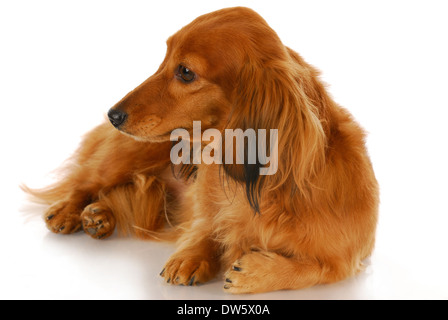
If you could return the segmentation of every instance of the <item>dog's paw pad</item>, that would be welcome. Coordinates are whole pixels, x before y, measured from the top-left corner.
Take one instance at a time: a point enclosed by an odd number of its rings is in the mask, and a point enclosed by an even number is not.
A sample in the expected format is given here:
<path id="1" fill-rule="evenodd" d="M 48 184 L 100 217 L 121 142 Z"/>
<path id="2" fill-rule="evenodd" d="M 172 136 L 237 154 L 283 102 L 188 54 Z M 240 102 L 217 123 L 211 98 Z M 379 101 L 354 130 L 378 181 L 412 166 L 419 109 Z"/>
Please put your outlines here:
<path id="1" fill-rule="evenodd" d="M 82 225 L 84 231 L 94 239 L 104 239 L 112 235 L 114 231 L 115 227 L 115 219 L 110 209 L 97 203 L 93 203 L 85 208 L 81 215 Z"/>

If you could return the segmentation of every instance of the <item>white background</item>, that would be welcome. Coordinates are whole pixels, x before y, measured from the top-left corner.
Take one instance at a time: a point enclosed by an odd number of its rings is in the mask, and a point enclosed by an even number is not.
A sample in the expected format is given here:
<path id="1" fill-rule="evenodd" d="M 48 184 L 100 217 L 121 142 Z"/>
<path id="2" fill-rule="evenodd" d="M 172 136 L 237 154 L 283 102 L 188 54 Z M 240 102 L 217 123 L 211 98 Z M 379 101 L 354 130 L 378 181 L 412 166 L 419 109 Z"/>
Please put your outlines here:
<path id="1" fill-rule="evenodd" d="M 448 185 L 448 127 L 448 85 L 447 8 L 442 1 L 133 1 L 0 1 L 0 123 L 1 162 L 0 298 L 5 299 L 239 299 L 448 299 Z M 381 188 L 381 206 L 376 249 L 364 273 L 336 284 L 318 286 L 308 289 L 237 297 L 223 294 L 221 279 L 196 287 L 167 286 L 158 275 L 174 247 L 168 244 L 114 238 L 103 241 L 92 240 L 83 233 L 63 237 L 49 233 L 40 217 L 44 208 L 28 203 L 18 187 L 21 182 L 39 188 L 53 181 L 51 171 L 59 166 L 77 146 L 83 133 L 100 123 L 108 109 L 156 70 L 165 55 L 165 39 L 199 15 L 221 8 L 236 5 L 248 6 L 259 12 L 277 32 L 284 43 L 300 53 L 306 60 L 320 69 L 334 99 L 349 110 L 369 133 L 368 147 Z"/>

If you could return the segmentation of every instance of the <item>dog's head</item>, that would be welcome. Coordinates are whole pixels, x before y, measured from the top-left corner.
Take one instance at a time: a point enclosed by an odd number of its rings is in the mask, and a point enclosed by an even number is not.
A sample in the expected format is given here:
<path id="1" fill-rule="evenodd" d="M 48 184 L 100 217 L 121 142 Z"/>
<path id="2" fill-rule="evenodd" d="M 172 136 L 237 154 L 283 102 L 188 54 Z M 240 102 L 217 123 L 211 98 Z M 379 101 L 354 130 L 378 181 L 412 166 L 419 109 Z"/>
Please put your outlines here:
<path id="1" fill-rule="evenodd" d="M 166 56 L 156 73 L 127 95 L 109 111 L 110 122 L 118 129 L 138 139 L 152 142 L 169 140 L 170 134 L 174 129 L 181 128 L 192 130 L 193 121 L 202 121 L 202 131 L 210 127 L 223 129 L 229 120 L 230 113 L 235 107 L 235 96 L 253 83 L 245 83 L 246 79 L 241 78 L 242 69 L 251 60 L 255 60 L 262 65 L 265 61 L 278 60 L 278 56 L 287 53 L 278 38 L 259 15 L 247 8 L 230 8 L 207 14 L 198 18 L 168 39 Z M 265 80 L 269 81 L 267 73 Z"/>
<path id="2" fill-rule="evenodd" d="M 225 128 L 236 129 L 278 129 L 280 155 L 287 156 L 290 164 L 286 165 L 284 160 L 279 162 L 279 173 L 273 181 L 273 185 L 281 184 L 302 164 L 303 170 L 295 175 L 305 177 L 306 165 L 314 160 L 315 149 L 324 142 L 323 133 L 312 102 L 319 97 L 308 97 L 313 90 L 310 80 L 314 77 L 301 58 L 282 44 L 278 36 L 258 14 L 247 8 L 238 7 L 219 10 L 197 18 L 168 39 L 166 56 L 156 73 L 127 95 L 109 111 L 110 122 L 119 130 L 139 140 L 154 142 L 168 141 L 173 130 L 181 128 L 188 130 L 192 136 L 193 121 L 201 121 L 201 129 L 215 128 L 223 132 Z M 224 164 L 225 172 L 234 179 L 245 182 L 249 199 L 255 208 L 261 183 L 258 171 L 261 165 L 257 164 Z"/>

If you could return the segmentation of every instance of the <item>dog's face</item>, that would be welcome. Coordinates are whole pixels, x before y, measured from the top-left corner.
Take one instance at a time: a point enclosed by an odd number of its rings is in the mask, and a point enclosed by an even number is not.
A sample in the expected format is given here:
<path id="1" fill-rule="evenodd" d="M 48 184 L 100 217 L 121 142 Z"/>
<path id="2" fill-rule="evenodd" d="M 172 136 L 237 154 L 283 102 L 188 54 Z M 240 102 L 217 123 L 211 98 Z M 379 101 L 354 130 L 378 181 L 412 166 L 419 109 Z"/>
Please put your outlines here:
<path id="1" fill-rule="evenodd" d="M 269 29 L 263 19 L 250 9 L 242 8 L 232 8 L 218 11 L 199 17 L 168 39 L 166 57 L 156 73 L 127 95 L 109 111 L 108 115 L 111 122 L 117 129 L 139 140 L 155 142 L 168 141 L 173 129 L 182 128 L 192 131 L 193 121 L 201 121 L 202 130 L 212 127 L 222 129 L 228 121 L 232 109 L 235 90 L 238 86 L 238 76 L 244 62 L 244 57 L 259 50 L 263 51 L 267 43 L 255 43 L 260 40 L 269 42 L 261 33 Z"/>
<path id="2" fill-rule="evenodd" d="M 201 121 L 202 128 L 213 127 L 220 127 L 230 109 L 228 94 L 223 89 L 217 79 L 230 79 L 233 75 L 226 74 L 218 53 L 226 51 L 225 45 L 218 41 L 212 41 L 210 28 L 213 23 L 205 21 L 199 21 L 191 24 L 181 30 L 167 40 L 167 52 L 164 60 L 156 73 L 127 95 L 109 111 L 109 117 L 113 125 L 123 132 L 132 136 L 139 140 L 156 142 L 169 140 L 171 132 L 175 129 L 182 128 L 192 131 L 193 121 Z"/>

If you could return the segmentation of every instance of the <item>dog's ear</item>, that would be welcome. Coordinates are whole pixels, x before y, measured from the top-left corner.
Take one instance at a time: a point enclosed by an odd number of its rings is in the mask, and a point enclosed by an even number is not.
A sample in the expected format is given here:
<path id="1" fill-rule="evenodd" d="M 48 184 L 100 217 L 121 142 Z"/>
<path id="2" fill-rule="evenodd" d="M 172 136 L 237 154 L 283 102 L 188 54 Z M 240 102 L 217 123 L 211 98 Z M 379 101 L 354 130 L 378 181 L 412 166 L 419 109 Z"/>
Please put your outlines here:
<path id="1" fill-rule="evenodd" d="M 284 60 L 276 60 L 264 63 L 247 61 L 240 72 L 238 84 L 235 89 L 233 99 L 233 108 L 226 129 L 254 130 L 257 139 L 256 148 L 257 158 L 255 163 L 249 161 L 251 156 L 250 149 L 254 150 L 249 138 L 245 139 L 244 148 L 244 164 L 233 164 L 223 161 L 225 173 L 232 178 L 245 184 L 247 197 L 251 206 L 256 212 L 260 212 L 259 201 L 262 192 L 268 192 L 287 182 L 295 185 L 297 189 L 305 188 L 308 181 L 324 158 L 324 152 L 326 140 L 315 101 L 308 96 L 307 91 L 314 90 L 308 75 L 304 74 L 304 70 L 289 54 L 285 52 L 288 58 Z M 271 175 L 260 175 L 260 169 L 273 165 L 274 160 L 278 160 L 276 172 Z M 261 133 L 260 129 L 264 129 L 267 150 L 260 150 Z M 270 163 L 261 163 L 259 155 L 264 151 L 266 155 L 270 153 Z M 233 150 L 222 150 L 226 152 L 239 152 L 233 146 Z M 229 137 L 224 133 L 224 140 Z"/>
<path id="2" fill-rule="evenodd" d="M 269 83 L 269 76 L 263 80 L 263 71 L 254 63 L 246 62 L 238 77 L 239 80 L 233 95 L 233 105 L 230 117 L 223 135 L 223 155 L 226 157 L 222 160 L 225 173 L 235 180 L 243 183 L 249 203 L 256 213 L 260 213 L 259 200 L 262 186 L 266 177 L 260 175 L 260 170 L 263 166 L 259 160 L 258 156 L 259 150 L 258 142 L 260 138 L 258 129 L 277 129 L 277 126 L 270 125 L 272 118 L 276 114 L 268 114 L 275 110 L 275 107 L 269 108 L 266 104 L 272 105 L 266 99 L 270 99 L 273 89 Z M 243 133 L 244 143 L 239 145 L 232 139 L 236 136 L 241 139 L 241 135 L 231 135 L 237 132 Z"/>

